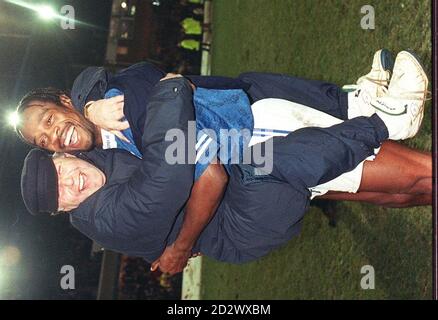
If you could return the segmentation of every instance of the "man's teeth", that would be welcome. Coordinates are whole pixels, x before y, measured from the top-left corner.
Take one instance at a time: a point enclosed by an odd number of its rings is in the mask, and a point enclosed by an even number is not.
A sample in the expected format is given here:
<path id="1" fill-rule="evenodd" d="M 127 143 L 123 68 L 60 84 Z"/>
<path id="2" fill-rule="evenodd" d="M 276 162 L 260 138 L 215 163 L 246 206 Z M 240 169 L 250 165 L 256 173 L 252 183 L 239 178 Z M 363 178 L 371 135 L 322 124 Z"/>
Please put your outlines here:
<path id="1" fill-rule="evenodd" d="M 82 191 L 84 187 L 84 178 L 82 174 L 80 174 L 79 177 L 79 187 L 80 191 Z"/>
<path id="2" fill-rule="evenodd" d="M 68 131 L 66 135 L 65 142 L 65 146 L 69 146 L 71 144 L 75 144 L 78 140 L 78 136 L 77 131 L 74 126 L 71 126 Z"/>
<path id="3" fill-rule="evenodd" d="M 72 143 L 75 144 L 78 140 L 78 134 L 76 129 L 74 127 L 74 131 L 72 137 L 72 141 L 73 139 Z"/>

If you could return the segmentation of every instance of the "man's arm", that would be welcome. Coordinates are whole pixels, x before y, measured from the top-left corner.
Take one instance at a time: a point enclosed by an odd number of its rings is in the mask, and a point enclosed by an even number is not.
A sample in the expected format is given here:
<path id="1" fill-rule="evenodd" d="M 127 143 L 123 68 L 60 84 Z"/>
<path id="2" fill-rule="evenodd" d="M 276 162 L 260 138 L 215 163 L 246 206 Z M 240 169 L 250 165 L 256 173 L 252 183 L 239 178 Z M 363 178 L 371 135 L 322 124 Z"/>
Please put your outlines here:
<path id="1" fill-rule="evenodd" d="M 251 85 L 240 80 L 242 79 L 219 76 L 210 76 L 190 75 L 185 76 L 197 87 L 200 87 L 210 89 L 219 89 L 223 90 L 232 89 L 241 89 L 247 91 Z"/>
<path id="2" fill-rule="evenodd" d="M 121 94 L 119 95 L 94 101 L 88 101 L 84 107 L 83 112 L 85 117 L 98 127 L 113 133 L 121 139 L 129 143 L 129 140 L 125 137 L 121 131 L 131 127 L 125 118 L 124 111 L 124 99 L 123 92 L 116 89 L 112 89 Z M 169 73 L 159 81 L 169 80 L 182 77 L 182 75 Z M 190 82 L 189 83 L 192 89 L 195 90 L 195 86 Z"/>
<path id="3" fill-rule="evenodd" d="M 153 272 L 159 267 L 162 272 L 173 274 L 182 272 L 192 254 L 192 249 L 199 236 L 214 214 L 221 200 L 228 181 L 228 177 L 222 165 L 218 163 L 212 163 L 207 168 L 201 177 L 195 182 L 185 210 L 184 221 L 178 236 L 173 244 L 167 247 L 161 257 L 152 264 L 151 269 Z"/>
<path id="4" fill-rule="evenodd" d="M 156 86 L 147 107 L 147 116 L 142 143 L 143 158 L 140 165 L 134 172 L 131 177 L 123 182 L 107 186 L 108 196 L 100 209 L 101 213 L 105 211 L 112 217 L 104 227 L 111 230 L 111 234 L 116 234 L 119 242 L 124 242 L 128 246 L 134 242 L 136 248 L 142 248 L 137 254 L 146 258 L 150 262 L 154 261 L 164 250 L 168 235 L 177 216 L 188 200 L 193 184 L 194 164 L 170 164 L 166 159 L 166 150 L 176 141 L 166 141 L 165 137 L 168 130 L 175 129 L 181 130 L 185 138 L 180 141 L 182 149 L 187 151 L 188 121 L 194 121 L 194 114 L 192 98 L 192 90 L 187 80 L 182 78 L 159 82 Z"/>

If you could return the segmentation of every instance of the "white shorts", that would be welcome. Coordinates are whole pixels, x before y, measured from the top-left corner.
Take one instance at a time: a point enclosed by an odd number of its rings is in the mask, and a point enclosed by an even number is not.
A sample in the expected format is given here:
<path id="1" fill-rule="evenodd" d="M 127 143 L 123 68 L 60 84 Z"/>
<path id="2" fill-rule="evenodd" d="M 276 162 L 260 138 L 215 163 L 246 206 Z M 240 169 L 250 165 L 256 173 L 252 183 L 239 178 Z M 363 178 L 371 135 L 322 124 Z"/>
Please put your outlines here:
<path id="1" fill-rule="evenodd" d="M 362 175 L 364 162 L 368 160 L 372 162 L 373 158 L 372 159 L 368 159 L 362 162 L 353 170 L 343 174 L 334 179 L 322 184 L 308 189 L 311 191 L 311 199 L 325 194 L 330 191 L 346 192 L 351 193 L 356 193 L 360 186 Z"/>
<path id="2" fill-rule="evenodd" d="M 254 119 L 254 128 L 253 135 L 249 144 L 251 146 L 265 141 L 274 136 L 284 136 L 298 129 L 306 127 L 329 127 L 343 122 L 342 120 L 307 106 L 285 100 L 269 98 L 258 101 L 251 106 Z M 360 186 L 362 176 L 363 164 L 366 160 L 370 161 L 374 160 L 375 156 L 370 156 L 351 171 L 343 174 L 332 180 L 317 186 L 308 189 L 312 192 L 311 199 L 315 197 L 320 196 L 330 191 L 346 192 L 353 193 L 357 192 Z M 376 155 L 380 148 L 375 150 Z"/>

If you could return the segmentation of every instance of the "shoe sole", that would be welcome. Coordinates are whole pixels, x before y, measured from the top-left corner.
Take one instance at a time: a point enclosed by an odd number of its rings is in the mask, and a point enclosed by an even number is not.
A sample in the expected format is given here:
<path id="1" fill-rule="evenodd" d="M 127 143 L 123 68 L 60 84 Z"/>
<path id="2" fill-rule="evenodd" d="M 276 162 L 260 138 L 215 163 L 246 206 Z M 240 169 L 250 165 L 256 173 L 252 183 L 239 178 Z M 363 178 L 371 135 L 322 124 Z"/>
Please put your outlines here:
<path id="1" fill-rule="evenodd" d="M 424 71 L 426 68 L 424 66 L 423 62 L 421 62 L 421 60 L 419 56 L 415 52 L 410 49 L 406 50 L 403 51 L 406 52 L 410 54 L 417 62 L 423 70 L 423 71 L 426 76 L 426 72 Z"/>
<path id="2" fill-rule="evenodd" d="M 392 73 L 394 66 L 394 59 L 392 53 L 387 49 L 381 49 L 380 52 L 380 61 L 382 69 L 386 71 L 390 71 Z"/>
<path id="3" fill-rule="evenodd" d="M 416 53 L 409 49 L 408 50 L 401 51 L 409 55 L 416 65 L 417 69 L 421 70 L 422 75 L 426 80 L 425 90 L 427 91 L 429 80 L 426 74 L 424 66 L 419 57 Z M 425 101 L 423 101 L 423 103 L 416 118 L 413 122 L 417 122 L 417 129 L 411 134 L 410 134 L 408 138 L 411 138 L 415 136 L 418 132 L 421 126 L 422 121 L 424 116 L 424 111 Z M 426 97 L 425 95 L 424 100 Z"/>
<path id="4" fill-rule="evenodd" d="M 425 71 L 425 68 L 419 57 L 416 53 L 409 49 L 408 50 L 401 51 L 407 53 L 413 58 L 413 59 L 416 63 L 418 68 L 419 67 L 421 70 L 423 75 L 426 79 L 428 85 L 428 78 Z M 427 86 L 426 84 L 426 88 L 427 90 Z"/>

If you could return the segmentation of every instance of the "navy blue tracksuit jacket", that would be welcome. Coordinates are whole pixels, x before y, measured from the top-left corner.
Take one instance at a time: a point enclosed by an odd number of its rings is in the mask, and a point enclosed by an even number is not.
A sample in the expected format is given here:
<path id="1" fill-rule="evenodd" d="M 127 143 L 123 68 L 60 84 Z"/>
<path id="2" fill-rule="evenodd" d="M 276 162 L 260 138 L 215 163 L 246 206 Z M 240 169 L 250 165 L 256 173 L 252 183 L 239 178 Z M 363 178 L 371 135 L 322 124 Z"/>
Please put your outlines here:
<path id="1" fill-rule="evenodd" d="M 174 241 L 182 224 L 184 205 L 189 195 L 193 180 L 194 165 L 168 165 L 164 159 L 165 150 L 170 143 L 163 140 L 166 130 L 175 127 L 187 132 L 187 120 L 193 120 L 192 93 L 186 80 L 178 79 L 157 83 L 161 75 L 156 74 L 155 84 L 146 90 L 142 78 L 152 79 L 143 74 L 141 68 L 155 68 L 146 64 L 135 70 L 136 78 L 129 69 L 106 82 L 104 91 L 112 86 L 125 92 L 125 114 L 132 127 L 137 126 L 139 132 L 143 132 L 139 142 L 144 158 L 140 160 L 123 151 L 109 150 L 84 153 L 83 156 L 102 169 L 107 177 L 107 184 L 70 214 L 71 223 L 82 232 L 106 248 L 144 258 L 150 262 L 159 257 L 166 246 Z M 376 115 L 370 118 L 360 117 L 329 128 L 305 128 L 283 137 L 274 137 L 274 170 L 271 176 L 257 176 L 253 174 L 253 167 L 249 165 L 232 165 L 228 188 L 214 217 L 202 233 L 193 250 L 221 261 L 240 263 L 256 259 L 286 242 L 300 231 L 303 216 L 309 205 L 309 187 L 326 182 L 354 168 L 374 151 L 387 136 L 386 127 Z M 226 78 L 195 78 L 191 80 L 197 85 L 204 80 L 204 86 L 215 84 L 222 88 L 223 83 L 244 89 L 253 101 L 267 97 L 284 98 L 311 106 L 341 118 L 346 118 L 346 96 L 335 86 L 320 82 L 309 81 L 281 75 L 251 73 L 243 75 L 240 79 L 227 82 Z M 94 87 L 85 86 L 80 90 L 72 90 L 73 97 L 82 97 L 76 102 L 83 106 L 87 100 L 100 98 Z M 144 126 L 130 119 L 135 114 L 143 114 L 145 121 Z"/>

